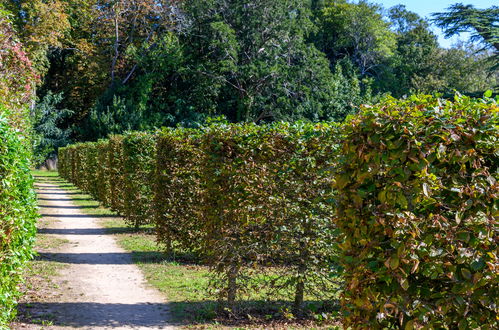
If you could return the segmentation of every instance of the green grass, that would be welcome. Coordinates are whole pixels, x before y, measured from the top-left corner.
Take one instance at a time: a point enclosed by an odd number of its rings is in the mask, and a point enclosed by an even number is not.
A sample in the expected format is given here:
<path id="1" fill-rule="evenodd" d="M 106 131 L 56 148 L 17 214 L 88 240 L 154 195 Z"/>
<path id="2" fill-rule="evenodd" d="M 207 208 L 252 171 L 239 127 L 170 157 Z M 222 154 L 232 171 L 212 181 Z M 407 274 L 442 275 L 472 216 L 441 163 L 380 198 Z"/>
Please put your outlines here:
<path id="1" fill-rule="evenodd" d="M 52 183 L 75 194 L 70 195 L 75 205 L 80 206 L 87 206 L 81 210 L 90 215 L 116 215 L 116 217 L 101 219 L 101 224 L 116 238 L 119 245 L 125 250 L 131 252 L 134 261 L 142 271 L 148 283 L 162 292 L 169 303 L 173 321 L 185 325 L 200 325 L 204 327 L 219 327 L 219 323 L 225 323 L 229 319 L 217 318 L 216 308 L 217 304 L 207 290 L 210 278 L 208 267 L 200 264 L 190 255 L 180 254 L 180 258 L 172 259 L 165 256 L 163 247 L 156 243 L 153 225 L 143 226 L 138 230 L 128 227 L 126 223 L 111 210 L 102 206 L 90 196 L 86 194 L 70 183 L 58 177 L 57 172 L 34 171 L 33 175 L 37 177 L 38 182 Z M 247 297 L 247 303 L 240 306 L 248 311 L 248 315 L 235 321 L 231 320 L 229 324 L 233 326 L 252 324 L 261 327 L 263 321 L 264 327 L 270 326 L 279 328 L 282 321 L 291 322 L 286 317 L 293 318 L 289 312 L 289 303 L 280 299 L 283 295 L 278 295 L 261 290 L 253 290 L 253 294 Z M 284 328 L 303 328 L 303 324 L 290 322 Z M 258 278 L 253 284 L 258 287 L 258 280 L 266 280 L 273 274 Z M 312 324 L 317 328 L 318 323 L 309 320 L 305 327 L 309 329 Z M 257 311 L 256 318 L 250 315 Z M 331 318 L 331 314 L 325 317 Z"/>

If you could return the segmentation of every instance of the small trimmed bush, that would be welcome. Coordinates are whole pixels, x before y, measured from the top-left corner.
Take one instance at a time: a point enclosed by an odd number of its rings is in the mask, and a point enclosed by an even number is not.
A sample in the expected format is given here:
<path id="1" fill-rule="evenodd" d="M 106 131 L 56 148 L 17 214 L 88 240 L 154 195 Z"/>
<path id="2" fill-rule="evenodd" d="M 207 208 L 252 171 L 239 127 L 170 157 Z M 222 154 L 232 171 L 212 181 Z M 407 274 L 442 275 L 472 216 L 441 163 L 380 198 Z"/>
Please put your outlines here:
<path id="1" fill-rule="evenodd" d="M 153 196 L 153 184 L 155 180 L 156 156 L 156 143 L 154 134 L 139 132 L 132 132 L 124 135 L 122 144 L 123 152 L 124 201 L 124 212 L 125 220 L 131 225 L 137 228 L 141 225 L 153 222 L 153 210 L 152 206 Z"/>
<path id="2" fill-rule="evenodd" d="M 96 143 L 97 157 L 97 173 L 96 171 L 97 185 L 96 187 L 97 191 L 97 199 L 102 202 L 102 204 L 106 206 L 110 206 L 111 200 L 111 194 L 109 178 L 109 160 L 110 144 L 108 140 L 100 140 Z"/>
<path id="3" fill-rule="evenodd" d="M 125 215 L 124 199 L 125 201 L 125 183 L 123 173 L 124 173 L 123 154 L 123 136 L 119 135 L 112 135 L 109 139 L 108 171 L 108 175 L 110 194 L 110 207 L 120 215 Z"/>
<path id="4" fill-rule="evenodd" d="M 204 160 L 203 154 L 199 146 L 201 132 L 193 129 L 172 129 L 166 128 L 157 134 L 157 142 L 156 171 L 154 189 L 154 198 L 155 224 L 158 241 L 164 244 L 171 253 L 173 241 L 182 249 L 197 254 L 203 254 L 203 242 L 205 234 L 202 208 L 204 193 L 203 186 L 201 182 L 201 166 Z"/>
<path id="5" fill-rule="evenodd" d="M 331 175 L 338 132 L 335 127 L 327 124 L 314 125 L 300 124 L 277 124 L 270 126 L 245 125 L 217 126 L 208 129 L 204 135 L 202 147 L 206 158 L 202 165 L 203 181 L 206 187 L 203 206 L 207 232 L 205 248 L 217 279 L 214 283 L 218 286 L 221 298 L 226 299 L 231 307 L 239 294 L 252 289 L 248 281 L 255 274 L 269 273 L 267 287 L 272 290 L 294 291 L 294 313 L 302 313 L 305 292 L 327 300 L 333 294 L 330 271 L 334 256 L 333 247 L 335 229 L 330 220 L 333 214 Z"/>

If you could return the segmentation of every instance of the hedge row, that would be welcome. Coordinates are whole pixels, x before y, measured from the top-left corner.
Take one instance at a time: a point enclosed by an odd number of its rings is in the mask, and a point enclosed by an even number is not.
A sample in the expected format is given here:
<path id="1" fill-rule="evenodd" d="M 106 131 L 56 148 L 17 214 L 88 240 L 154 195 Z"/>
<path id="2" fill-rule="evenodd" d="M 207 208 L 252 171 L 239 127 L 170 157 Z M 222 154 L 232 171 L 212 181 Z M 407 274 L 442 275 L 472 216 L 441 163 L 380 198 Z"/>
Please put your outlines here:
<path id="1" fill-rule="evenodd" d="M 154 222 L 158 238 L 170 251 L 173 246 L 196 254 L 213 267 L 215 279 L 212 283 L 221 298 L 233 306 L 238 291 L 242 294 L 249 286 L 247 280 L 254 274 L 270 273 L 268 287 L 276 287 L 275 277 L 286 278 L 278 285 L 284 289 L 294 288 L 295 311 L 301 313 L 305 292 L 321 297 L 333 294 L 324 288 L 333 287 L 329 272 L 333 255 L 334 225 L 330 220 L 334 210 L 330 201 L 332 194 L 332 153 L 336 150 L 338 131 L 332 124 L 277 124 L 263 127 L 252 125 L 214 125 L 203 130 L 181 129 L 165 129 L 154 134 L 133 132 L 96 143 L 79 144 L 60 149 L 60 174 L 120 213 L 131 226 Z"/>
<path id="2" fill-rule="evenodd" d="M 30 173 L 29 164 L 30 154 L 28 144 L 21 134 L 11 127 L 5 115 L 6 111 L 0 107 L 0 229 L 0 328 L 4 328 L 14 315 L 16 301 L 19 295 L 18 286 L 22 279 L 23 267 L 32 256 L 32 246 L 35 233 L 35 222 L 37 218 L 36 203 L 33 187 L 33 181 Z"/>
<path id="3" fill-rule="evenodd" d="M 105 193 L 96 197 L 124 214 L 133 225 L 154 221 L 159 241 L 170 249 L 174 246 L 197 253 L 213 268 L 212 288 L 230 305 L 247 290 L 279 289 L 293 294 L 295 314 L 302 313 L 305 294 L 327 302 L 337 294 L 337 285 L 344 281 L 341 298 L 345 325 L 355 328 L 405 327 L 409 329 L 423 327 L 497 327 L 498 275 L 497 227 L 499 186 L 498 107 L 492 99 L 474 100 L 464 97 L 451 102 L 427 96 L 405 100 L 387 99 L 378 105 L 364 108 L 340 127 L 328 124 L 215 125 L 198 130 L 184 129 L 165 129 L 154 134 L 131 133 L 94 144 L 77 145 L 60 150 L 61 175 L 76 183 L 89 181 L 86 176 L 100 177 L 97 183 Z M 102 147 L 97 173 L 81 173 L 94 170 L 92 153 L 83 150 Z M 256 275 L 267 280 L 257 288 L 249 281 Z"/>

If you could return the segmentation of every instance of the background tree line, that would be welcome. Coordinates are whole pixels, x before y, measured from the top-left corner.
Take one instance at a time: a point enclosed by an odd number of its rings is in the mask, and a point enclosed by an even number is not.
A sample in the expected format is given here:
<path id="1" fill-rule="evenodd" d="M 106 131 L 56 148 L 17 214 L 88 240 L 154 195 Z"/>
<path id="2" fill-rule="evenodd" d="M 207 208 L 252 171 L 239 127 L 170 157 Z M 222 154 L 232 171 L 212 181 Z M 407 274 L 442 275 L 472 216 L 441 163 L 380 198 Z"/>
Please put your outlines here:
<path id="1" fill-rule="evenodd" d="M 37 89 L 38 102 L 32 111 L 38 151 L 41 160 L 55 153 L 55 148 L 66 144 L 71 140 L 94 140 L 127 130 L 146 130 L 162 126 L 199 126 L 207 117 L 223 115 L 230 121 L 321 120 L 340 121 L 362 103 L 374 102 L 385 93 L 400 97 L 418 92 L 429 93 L 479 93 L 498 86 L 498 33 L 499 7 L 477 9 L 469 5 L 456 4 L 443 13 L 434 14 L 434 23 L 443 28 L 449 36 L 465 31 L 472 32 L 472 40 L 447 49 L 440 47 L 428 21 L 400 5 L 388 9 L 366 1 L 328 0 L 86 0 L 0 0 L 0 6 L 9 13 L 14 28 L 41 79 Z"/>

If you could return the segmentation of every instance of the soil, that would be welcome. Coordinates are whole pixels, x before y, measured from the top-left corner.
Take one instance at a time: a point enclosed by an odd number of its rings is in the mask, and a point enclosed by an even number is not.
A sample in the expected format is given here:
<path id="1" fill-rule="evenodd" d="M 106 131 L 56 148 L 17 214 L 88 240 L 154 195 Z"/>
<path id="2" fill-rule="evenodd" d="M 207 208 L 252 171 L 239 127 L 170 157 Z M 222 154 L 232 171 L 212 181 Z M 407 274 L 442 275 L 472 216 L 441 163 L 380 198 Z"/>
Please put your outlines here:
<path id="1" fill-rule="evenodd" d="M 53 184 L 38 181 L 36 187 L 39 198 L 43 198 L 43 205 L 40 209 L 44 224 L 43 233 L 68 242 L 56 248 L 50 248 L 39 251 L 38 260 L 57 261 L 60 265 L 57 276 L 50 280 L 51 284 L 38 282 L 39 288 L 30 288 L 34 291 L 41 290 L 37 295 L 29 294 L 20 305 L 21 321 L 14 324 L 13 329 L 170 329 L 174 327 L 170 320 L 168 304 L 157 290 L 147 286 L 143 274 L 133 263 L 131 254 L 120 248 L 110 234 L 100 226 L 98 216 L 90 216 L 81 212 L 80 207 L 73 204 L 69 193 Z"/>

